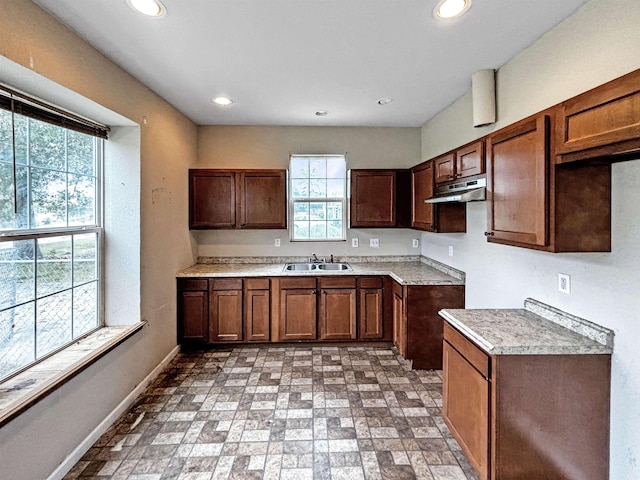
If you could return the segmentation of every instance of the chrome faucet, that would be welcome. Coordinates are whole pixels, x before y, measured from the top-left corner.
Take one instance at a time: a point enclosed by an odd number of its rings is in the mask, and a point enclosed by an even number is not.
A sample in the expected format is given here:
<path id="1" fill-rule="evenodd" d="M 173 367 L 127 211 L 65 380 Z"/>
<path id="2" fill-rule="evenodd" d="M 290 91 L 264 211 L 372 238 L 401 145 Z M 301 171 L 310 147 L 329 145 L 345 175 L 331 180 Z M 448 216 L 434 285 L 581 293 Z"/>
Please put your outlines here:
<path id="1" fill-rule="evenodd" d="M 312 257 L 310 259 L 310 263 L 316 263 L 314 264 L 320 263 L 320 261 L 315 253 L 312 253 Z"/>

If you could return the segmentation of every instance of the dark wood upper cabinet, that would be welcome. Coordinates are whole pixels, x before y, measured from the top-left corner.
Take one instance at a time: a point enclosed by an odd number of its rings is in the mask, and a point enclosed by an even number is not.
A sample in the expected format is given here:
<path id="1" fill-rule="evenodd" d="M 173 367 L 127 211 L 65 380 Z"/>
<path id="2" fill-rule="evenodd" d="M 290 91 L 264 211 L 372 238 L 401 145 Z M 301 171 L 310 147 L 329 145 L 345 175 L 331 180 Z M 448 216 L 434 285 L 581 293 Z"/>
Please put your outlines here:
<path id="1" fill-rule="evenodd" d="M 412 203 L 411 228 L 438 233 L 455 233 L 466 232 L 466 207 L 465 203 L 431 204 L 425 203 L 425 199 L 433 197 L 434 191 L 434 180 L 435 160 L 430 160 L 411 168 L 411 195 Z"/>
<path id="2" fill-rule="evenodd" d="M 640 148 L 640 69 L 565 101 L 559 105 L 557 117 L 556 142 L 557 161 L 561 163 L 593 158 L 623 156 L 631 152 L 638 152 Z M 637 154 L 632 158 L 637 158 Z"/>
<path id="3" fill-rule="evenodd" d="M 500 240 L 538 246 L 548 245 L 548 226 L 547 222 L 548 200 L 547 190 L 548 184 L 549 146 L 549 115 L 538 115 L 503 129 L 489 136 L 487 140 L 487 184 L 489 241 Z"/>
<path id="4" fill-rule="evenodd" d="M 189 170 L 189 228 L 194 229 L 235 228 L 236 224 L 236 176 L 234 172 L 230 171 L 203 169 Z"/>
<path id="5" fill-rule="evenodd" d="M 464 178 L 485 173 L 485 143 L 483 139 L 456 150 L 456 167 L 455 178 L 457 179 Z"/>
<path id="6" fill-rule="evenodd" d="M 554 147 L 551 134 L 555 110 L 551 109 L 491 134 L 487 140 L 487 163 L 488 241 L 554 252 L 602 252 L 611 250 L 611 164 L 607 162 L 578 162 L 552 165 Z"/>
<path id="7" fill-rule="evenodd" d="M 441 183 L 451 181 L 455 179 L 455 153 L 451 153 L 438 157 L 433 160 L 434 165 L 435 177 L 435 183 Z"/>
<path id="8" fill-rule="evenodd" d="M 240 207 L 240 227 L 245 229 L 254 228 L 286 228 L 286 170 L 256 170 L 254 171 L 243 171 L 238 173 L 240 189 L 239 193 Z"/>
<path id="9" fill-rule="evenodd" d="M 240 228 L 244 229 L 277 228 L 286 228 L 286 170 L 237 170 L 191 169 L 189 173 L 189 228 L 194 229 L 227 229 Z"/>
<path id="10" fill-rule="evenodd" d="M 404 227 L 409 225 L 410 194 L 409 189 L 409 170 L 359 170 L 350 171 L 350 227 Z"/>

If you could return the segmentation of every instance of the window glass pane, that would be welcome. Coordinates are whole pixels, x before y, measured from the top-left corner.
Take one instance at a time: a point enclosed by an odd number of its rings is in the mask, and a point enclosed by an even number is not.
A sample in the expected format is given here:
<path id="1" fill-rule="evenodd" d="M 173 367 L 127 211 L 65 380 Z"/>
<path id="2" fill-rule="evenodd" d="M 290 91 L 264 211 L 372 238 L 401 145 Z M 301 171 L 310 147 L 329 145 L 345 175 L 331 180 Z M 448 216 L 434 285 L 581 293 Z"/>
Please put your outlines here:
<path id="1" fill-rule="evenodd" d="M 309 179 L 309 162 L 307 158 L 296 157 L 294 162 L 292 158 L 290 173 L 292 179 Z"/>
<path id="2" fill-rule="evenodd" d="M 310 233 L 309 238 L 314 239 L 323 239 L 327 237 L 327 233 L 326 222 L 322 221 L 311 221 L 309 223 Z"/>
<path id="3" fill-rule="evenodd" d="M 95 175 L 94 149 L 94 139 L 92 136 L 73 131 L 67 131 L 67 146 L 68 168 L 69 172 L 79 173 L 89 175 Z"/>
<path id="4" fill-rule="evenodd" d="M 95 223 L 95 178 L 93 177 L 69 174 L 68 179 L 69 183 L 68 188 L 68 205 L 69 225 L 90 225 Z"/>
<path id="5" fill-rule="evenodd" d="M 72 332 L 71 328 L 72 324 L 71 315 L 72 298 L 71 291 L 65 291 L 36 301 L 37 318 L 36 319 L 36 330 L 37 334 L 36 343 L 36 356 L 41 357 L 59 348 L 72 340 Z"/>
<path id="6" fill-rule="evenodd" d="M 95 233 L 80 235 L 74 235 L 73 240 L 73 284 L 77 285 L 92 281 L 97 279 L 97 252 L 96 248 L 97 236 Z"/>
<path id="7" fill-rule="evenodd" d="M 31 302 L 24 305 L 0 312 L 0 379 L 22 368 L 35 360 L 35 322 L 34 303 Z"/>
<path id="8" fill-rule="evenodd" d="M 33 228 L 42 227 L 59 227 L 66 226 L 66 173 L 40 169 L 31 169 L 31 182 L 32 226 Z"/>
<path id="9" fill-rule="evenodd" d="M 309 179 L 292 179 L 291 186 L 292 184 L 291 193 L 292 198 L 309 198 Z"/>
<path id="10" fill-rule="evenodd" d="M 326 220 L 326 203 L 315 202 L 310 204 L 310 220 Z"/>
<path id="11" fill-rule="evenodd" d="M 309 239 L 309 221 L 299 221 L 295 220 L 294 223 L 294 239 Z"/>
<path id="12" fill-rule="evenodd" d="M 34 247 L 35 249 L 35 240 L 24 240 L 12 242 L 0 242 L 0 279 L 2 279 L 2 287 L 0 290 L 0 309 L 7 308 L 31 300 L 35 299 L 35 284 L 34 280 L 35 264 Z"/>
<path id="13" fill-rule="evenodd" d="M 335 198 L 344 197 L 345 189 L 345 179 L 327 179 L 327 197 Z"/>
<path id="14" fill-rule="evenodd" d="M 311 179 L 310 182 L 310 197 L 326 197 L 326 179 Z"/>
<path id="15" fill-rule="evenodd" d="M 66 163 L 65 154 L 65 130 L 54 125 L 32 119 L 29 119 L 30 140 L 29 144 L 30 150 L 30 162 L 32 166 L 40 167 L 58 170 L 65 170 Z"/>
<path id="16" fill-rule="evenodd" d="M 343 228 L 342 221 L 338 220 L 333 220 L 328 222 L 327 223 L 327 238 L 334 239 L 341 239 L 343 236 Z"/>
<path id="17" fill-rule="evenodd" d="M 294 220 L 309 220 L 309 203 L 305 202 L 295 202 L 294 205 Z"/>
<path id="18" fill-rule="evenodd" d="M 59 237 L 37 239 L 37 297 L 39 298 L 49 294 L 63 290 L 71 287 L 72 272 L 71 265 L 71 236 L 63 236 Z"/>
<path id="19" fill-rule="evenodd" d="M 98 282 L 93 282 L 79 287 L 73 290 L 73 334 L 74 338 L 78 337 L 90 331 L 98 326 L 98 320 L 97 307 L 98 303 L 97 292 Z"/>
<path id="20" fill-rule="evenodd" d="M 16 227 L 15 223 L 14 200 L 13 169 L 13 164 L 0 163 L 0 229 L 12 229 Z"/>
<path id="21" fill-rule="evenodd" d="M 327 178 L 326 160 L 323 156 L 323 158 L 311 158 L 309 161 L 309 172 L 310 178 L 323 179 Z"/>
<path id="22" fill-rule="evenodd" d="M 344 157 L 328 157 L 326 160 L 326 166 L 327 172 L 326 177 L 329 178 L 343 179 L 346 178 L 346 168 L 345 161 Z"/>
<path id="23" fill-rule="evenodd" d="M 4 162 L 12 164 L 13 160 L 12 133 L 11 116 L 10 111 L 0 109 L 0 163 Z M 0 178 L 3 179 L 10 178 L 3 175 Z"/>

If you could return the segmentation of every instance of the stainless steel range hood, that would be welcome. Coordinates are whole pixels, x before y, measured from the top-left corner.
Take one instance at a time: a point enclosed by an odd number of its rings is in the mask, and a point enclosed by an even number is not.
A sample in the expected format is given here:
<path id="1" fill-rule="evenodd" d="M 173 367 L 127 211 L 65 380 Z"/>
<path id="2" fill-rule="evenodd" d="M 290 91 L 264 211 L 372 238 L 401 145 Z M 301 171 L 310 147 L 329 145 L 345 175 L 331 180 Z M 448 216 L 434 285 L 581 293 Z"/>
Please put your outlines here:
<path id="1" fill-rule="evenodd" d="M 452 184 L 436 187 L 436 189 L 434 197 L 426 199 L 425 203 L 463 202 L 478 201 L 482 201 L 486 200 L 486 178 L 482 178 L 474 180 Z"/>

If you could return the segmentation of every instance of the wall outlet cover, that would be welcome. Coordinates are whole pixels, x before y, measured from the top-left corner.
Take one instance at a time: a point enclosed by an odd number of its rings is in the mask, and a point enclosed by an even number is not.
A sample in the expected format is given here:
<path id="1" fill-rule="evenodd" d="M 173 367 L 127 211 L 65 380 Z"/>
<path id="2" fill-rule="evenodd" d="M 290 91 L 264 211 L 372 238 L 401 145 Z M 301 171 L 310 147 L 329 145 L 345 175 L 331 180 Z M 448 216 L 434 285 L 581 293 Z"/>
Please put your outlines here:
<path id="1" fill-rule="evenodd" d="M 451 244 L 448 248 L 448 254 L 449 256 L 453 256 L 454 254 L 453 246 Z"/>
<path id="2" fill-rule="evenodd" d="M 379 248 L 379 239 L 375 238 L 377 239 L 370 239 L 370 247 L 373 248 Z"/>
<path id="3" fill-rule="evenodd" d="M 351 240 L 352 246 L 353 248 L 357 248 L 359 247 L 359 243 L 358 238 L 352 238 L 352 242 Z"/>
<path id="4" fill-rule="evenodd" d="M 419 248 L 419 240 L 417 239 L 413 239 L 412 242 L 412 247 L 415 248 Z"/>
<path id="5" fill-rule="evenodd" d="M 571 294 L 571 279 L 570 275 L 561 273 L 559 273 L 558 276 L 558 288 L 559 292 L 567 294 Z"/>
<path id="6" fill-rule="evenodd" d="M 281 240 L 278 238 L 276 238 L 274 242 L 275 247 L 280 247 L 281 245 Z"/>

